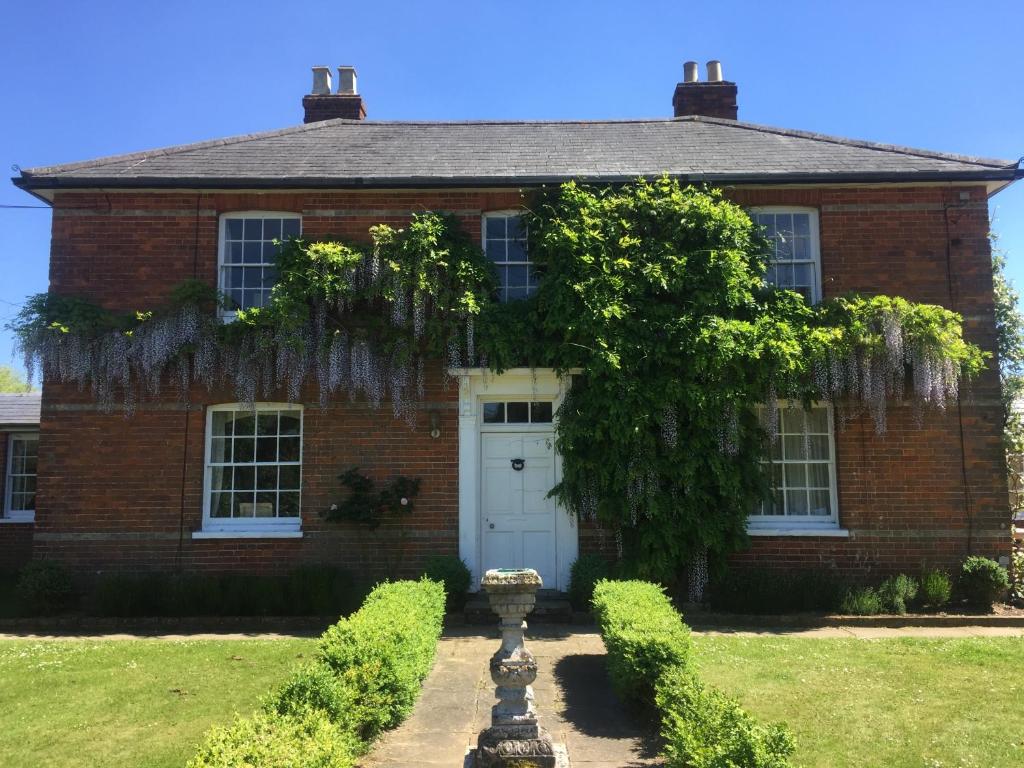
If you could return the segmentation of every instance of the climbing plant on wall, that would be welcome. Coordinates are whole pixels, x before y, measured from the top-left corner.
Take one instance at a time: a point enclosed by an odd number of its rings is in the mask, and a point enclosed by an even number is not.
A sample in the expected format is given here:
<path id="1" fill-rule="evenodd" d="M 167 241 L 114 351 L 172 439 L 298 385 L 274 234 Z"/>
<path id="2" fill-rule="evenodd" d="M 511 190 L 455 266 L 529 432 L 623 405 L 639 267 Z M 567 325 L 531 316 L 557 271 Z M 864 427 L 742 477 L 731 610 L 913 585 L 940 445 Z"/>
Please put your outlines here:
<path id="1" fill-rule="evenodd" d="M 480 365 L 499 371 L 519 364 L 580 371 L 557 418 L 556 441 L 563 458 L 563 478 L 553 492 L 572 513 L 615 530 L 624 559 L 643 575 L 669 580 L 694 559 L 716 561 L 745 542 L 745 517 L 767 490 L 761 462 L 778 429 L 777 401 L 829 401 L 848 414 L 867 411 L 881 433 L 890 401 L 909 399 L 921 407 L 942 408 L 957 399 L 960 383 L 983 369 L 986 355 L 962 338 L 961 317 L 940 307 L 883 296 L 846 296 L 810 306 L 800 294 L 765 286 L 766 245 L 746 212 L 713 189 L 685 187 L 668 178 L 597 189 L 568 182 L 526 200 L 531 256 L 542 276 L 536 297 L 499 305 L 486 259 L 452 217 L 431 213 L 414 216 L 408 227 L 373 226 L 368 244 L 294 240 L 281 245 L 278 280 L 267 307 L 240 312 L 232 324 L 218 321 L 212 307 L 217 298 L 207 286 L 185 283 L 162 310 L 119 316 L 74 298 L 37 295 L 12 325 L 29 363 L 52 378 L 91 387 L 107 403 L 120 393 L 130 410 L 136 396 L 157 393 L 169 379 L 186 395 L 191 385 L 233 386 L 237 399 L 250 402 L 279 392 L 296 401 L 303 383 L 315 384 L 323 402 L 342 395 L 364 398 L 376 407 L 389 400 L 396 416 L 411 418 L 423 395 L 424 365 L 433 359 L 447 366 Z"/>

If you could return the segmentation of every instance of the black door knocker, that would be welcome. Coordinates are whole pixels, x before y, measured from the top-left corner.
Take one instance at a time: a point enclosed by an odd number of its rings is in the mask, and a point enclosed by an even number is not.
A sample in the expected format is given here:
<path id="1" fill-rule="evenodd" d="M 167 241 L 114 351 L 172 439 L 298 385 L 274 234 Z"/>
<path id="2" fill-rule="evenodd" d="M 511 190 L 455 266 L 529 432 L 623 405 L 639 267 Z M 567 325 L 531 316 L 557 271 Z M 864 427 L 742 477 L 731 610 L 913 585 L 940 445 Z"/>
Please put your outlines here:
<path id="1" fill-rule="evenodd" d="M 525 467 L 525 463 L 524 459 L 520 458 L 511 459 L 511 464 L 512 468 L 516 471 L 520 471 Z"/>

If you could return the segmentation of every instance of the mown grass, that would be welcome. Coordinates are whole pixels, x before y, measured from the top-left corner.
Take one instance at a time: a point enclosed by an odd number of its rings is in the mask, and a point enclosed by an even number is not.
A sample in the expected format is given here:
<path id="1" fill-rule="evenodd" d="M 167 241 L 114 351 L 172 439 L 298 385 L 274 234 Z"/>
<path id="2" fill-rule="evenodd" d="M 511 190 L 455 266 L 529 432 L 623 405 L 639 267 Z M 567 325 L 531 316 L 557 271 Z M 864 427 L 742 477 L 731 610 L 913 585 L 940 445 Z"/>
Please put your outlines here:
<path id="1" fill-rule="evenodd" d="M 794 764 L 809 767 L 970 768 L 1024 766 L 1024 638 L 906 639 L 826 639 L 812 638 L 695 636 L 695 657 L 706 679 L 738 697 L 746 708 L 764 720 L 786 720 L 798 739 Z"/>
<path id="2" fill-rule="evenodd" d="M 312 653 L 316 639 L 214 640 L 0 640 L 0 766 L 25 766 L 182 768 L 210 724 L 229 722 L 235 712 L 250 713 L 273 686 L 283 681 L 299 659 Z"/>

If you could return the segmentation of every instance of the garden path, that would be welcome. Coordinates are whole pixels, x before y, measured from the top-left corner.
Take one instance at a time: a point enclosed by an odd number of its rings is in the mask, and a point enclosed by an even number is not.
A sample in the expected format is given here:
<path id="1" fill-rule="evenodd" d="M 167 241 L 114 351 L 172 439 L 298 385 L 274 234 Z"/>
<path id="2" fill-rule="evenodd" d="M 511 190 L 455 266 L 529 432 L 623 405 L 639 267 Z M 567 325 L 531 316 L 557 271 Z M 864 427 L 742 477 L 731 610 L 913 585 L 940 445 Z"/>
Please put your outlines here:
<path id="1" fill-rule="evenodd" d="M 540 670 L 534 689 L 541 725 L 547 729 L 555 742 L 566 745 L 572 768 L 628 768 L 659 765 L 653 731 L 641 719 L 631 716 L 612 693 L 605 669 L 605 652 L 599 634 L 577 627 L 541 625 L 528 631 L 527 646 L 538 660 Z M 488 671 L 488 660 L 499 645 L 497 632 L 475 628 L 457 628 L 446 632 L 440 643 L 437 659 L 412 716 L 395 730 L 385 735 L 362 765 L 366 768 L 458 767 L 468 765 L 467 751 L 475 746 L 478 733 L 489 724 L 494 687 Z"/>

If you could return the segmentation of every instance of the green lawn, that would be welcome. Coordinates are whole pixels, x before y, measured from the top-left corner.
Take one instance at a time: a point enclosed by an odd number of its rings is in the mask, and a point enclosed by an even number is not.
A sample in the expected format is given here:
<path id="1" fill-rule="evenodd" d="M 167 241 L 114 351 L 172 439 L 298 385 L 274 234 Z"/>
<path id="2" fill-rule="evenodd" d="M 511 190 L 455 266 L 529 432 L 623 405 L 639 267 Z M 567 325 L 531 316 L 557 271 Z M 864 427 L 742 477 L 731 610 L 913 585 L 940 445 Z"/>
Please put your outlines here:
<path id="1" fill-rule="evenodd" d="M 798 738 L 795 764 L 806 767 L 977 768 L 1024 766 L 1024 638 L 958 639 L 939 640 L 907 639 L 869 640 L 715 636 L 696 638 L 697 657 L 706 679 L 738 697 L 747 709 L 763 719 L 786 720 Z"/>
<path id="2" fill-rule="evenodd" d="M 707 679 L 735 695 L 760 718 L 786 720 L 798 737 L 797 766 L 838 768 L 978 768 L 1024 766 L 1024 638 L 949 640 L 841 640 L 764 637 L 700 637 L 695 640 L 699 662 Z M 228 722 L 234 712 L 247 712 L 314 647 L 315 639 L 268 640 L 106 640 L 0 641 L 0 766 L 182 767 L 209 724 Z"/>
<path id="3" fill-rule="evenodd" d="M 220 641 L 147 639 L 143 640 L 66 640 L 54 641 L 0 640 L 0 766 L 24 766 L 181 768 L 210 724 L 228 722 L 234 712 L 252 712 L 261 696 L 287 675 L 303 656 L 312 653 L 315 639 L 292 639 Z"/>

